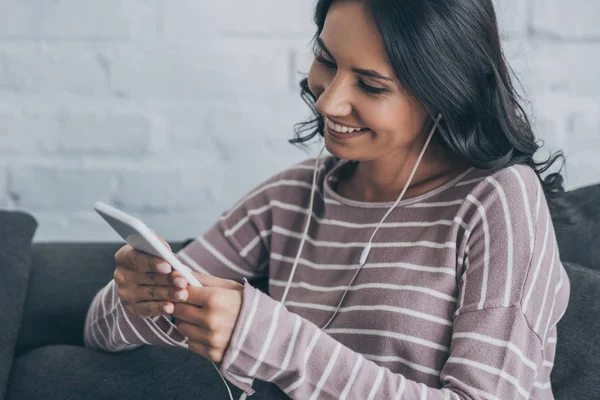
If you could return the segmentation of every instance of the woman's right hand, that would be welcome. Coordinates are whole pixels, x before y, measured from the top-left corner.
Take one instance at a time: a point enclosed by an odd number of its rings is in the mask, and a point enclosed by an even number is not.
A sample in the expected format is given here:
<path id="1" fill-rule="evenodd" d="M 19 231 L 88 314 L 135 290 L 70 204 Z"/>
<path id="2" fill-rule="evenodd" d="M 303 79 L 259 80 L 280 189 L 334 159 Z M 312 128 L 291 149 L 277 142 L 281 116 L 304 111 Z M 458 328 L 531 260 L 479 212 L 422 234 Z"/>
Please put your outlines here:
<path id="1" fill-rule="evenodd" d="M 145 318 L 173 313 L 175 302 L 183 302 L 188 298 L 187 283 L 185 279 L 173 277 L 171 266 L 165 260 L 135 250 L 129 245 L 124 245 L 115 254 L 116 269 L 114 271 L 113 278 L 118 288 L 118 295 L 129 312 L 135 316 Z M 170 248 L 167 242 L 158 235 L 156 236 Z"/>

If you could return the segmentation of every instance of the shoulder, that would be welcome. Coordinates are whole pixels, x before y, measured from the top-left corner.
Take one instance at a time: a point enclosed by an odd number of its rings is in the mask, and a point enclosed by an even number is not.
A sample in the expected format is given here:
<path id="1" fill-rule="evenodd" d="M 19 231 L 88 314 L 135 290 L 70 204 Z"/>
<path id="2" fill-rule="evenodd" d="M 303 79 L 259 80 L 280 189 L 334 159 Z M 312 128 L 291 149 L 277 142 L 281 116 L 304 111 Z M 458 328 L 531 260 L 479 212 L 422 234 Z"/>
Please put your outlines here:
<path id="1" fill-rule="evenodd" d="M 476 215 L 482 216 L 482 214 L 493 217 L 511 218 L 511 214 L 531 220 L 536 219 L 541 200 L 543 200 L 543 191 L 538 176 L 531 167 L 521 164 L 495 170 L 485 170 L 475 169 L 466 180 L 470 179 L 474 182 L 467 188 L 465 200 L 461 212 L 468 213 L 474 209 L 478 211 Z"/>

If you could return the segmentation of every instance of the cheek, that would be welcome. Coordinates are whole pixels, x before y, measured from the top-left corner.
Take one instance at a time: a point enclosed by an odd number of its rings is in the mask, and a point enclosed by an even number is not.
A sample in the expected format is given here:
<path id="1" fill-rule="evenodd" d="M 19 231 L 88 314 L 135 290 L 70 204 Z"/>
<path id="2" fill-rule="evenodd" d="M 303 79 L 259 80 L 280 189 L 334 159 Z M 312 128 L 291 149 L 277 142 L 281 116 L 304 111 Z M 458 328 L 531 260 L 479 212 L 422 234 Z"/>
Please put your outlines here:
<path id="1" fill-rule="evenodd" d="M 389 140 L 398 140 L 402 138 L 409 139 L 419 134 L 425 119 L 425 115 L 421 109 L 410 102 L 405 100 L 391 99 L 380 99 L 378 100 L 369 100 L 363 103 L 361 111 L 362 119 L 368 127 L 375 131 L 382 139 Z"/>

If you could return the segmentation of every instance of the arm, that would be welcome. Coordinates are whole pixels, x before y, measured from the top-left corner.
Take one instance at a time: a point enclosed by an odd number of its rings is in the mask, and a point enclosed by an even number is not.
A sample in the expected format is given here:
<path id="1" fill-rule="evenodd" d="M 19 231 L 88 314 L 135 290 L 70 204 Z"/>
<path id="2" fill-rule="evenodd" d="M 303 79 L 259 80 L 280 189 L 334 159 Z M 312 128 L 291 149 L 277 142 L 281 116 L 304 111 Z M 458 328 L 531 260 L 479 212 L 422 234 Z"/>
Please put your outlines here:
<path id="1" fill-rule="evenodd" d="M 210 230 L 177 253 L 178 259 L 193 270 L 240 281 L 243 278 L 260 276 L 266 273 L 265 263 L 268 253 L 268 243 L 261 233 L 270 216 L 268 210 L 262 214 L 252 215 L 248 211 L 268 204 L 267 192 L 263 189 L 267 185 L 268 181 L 244 198 L 240 203 L 224 214 Z M 111 280 L 95 297 L 87 313 L 84 335 L 85 345 L 90 348 L 108 351 L 121 351 L 130 350 L 146 344 L 187 346 L 183 337 L 169 317 L 140 318 L 130 313 L 119 298 L 115 281 Z"/>
<path id="2" fill-rule="evenodd" d="M 483 182 L 462 211 L 464 215 L 471 215 L 464 247 L 470 249 L 458 296 L 461 302 L 453 320 L 453 332 L 449 356 L 440 372 L 441 388 L 431 388 L 381 367 L 338 342 L 309 321 L 289 312 L 285 307 L 246 284 L 244 290 L 242 310 L 221 368 L 222 373 L 243 390 L 252 394 L 252 378 L 273 382 L 295 399 L 337 399 L 341 398 L 382 399 L 416 398 L 441 399 L 509 399 L 529 398 L 544 361 L 544 344 L 548 329 L 558 321 L 566 304 L 567 292 L 555 297 L 555 288 L 563 286 L 567 278 L 558 260 L 549 214 L 543 198 L 539 197 L 535 180 L 530 180 L 527 200 L 520 182 L 509 171 L 491 181 Z M 535 270 L 538 276 L 546 279 L 534 279 Z M 508 218 L 520 222 L 514 225 Z M 530 299 L 526 308 L 524 301 Z"/>

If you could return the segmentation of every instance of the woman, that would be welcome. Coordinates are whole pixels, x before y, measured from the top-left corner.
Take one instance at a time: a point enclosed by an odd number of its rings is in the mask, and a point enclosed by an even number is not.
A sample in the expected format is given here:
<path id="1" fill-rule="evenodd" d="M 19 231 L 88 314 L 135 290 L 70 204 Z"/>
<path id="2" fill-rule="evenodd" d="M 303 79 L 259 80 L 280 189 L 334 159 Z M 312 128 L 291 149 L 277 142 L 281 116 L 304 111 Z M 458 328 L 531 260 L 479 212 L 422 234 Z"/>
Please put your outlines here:
<path id="1" fill-rule="evenodd" d="M 550 379 L 557 339 L 556 325 L 564 313 L 569 299 L 569 280 L 561 263 L 549 210 L 560 187 L 560 174 L 541 181 L 540 176 L 560 155 L 540 164 L 531 159 L 538 148 L 527 117 L 518 103 L 500 47 L 495 14 L 491 0 L 349 1 L 319 0 L 316 6 L 315 60 L 302 87 L 302 95 L 316 113 L 316 119 L 300 126 L 295 144 L 321 134 L 330 156 L 306 161 L 272 177 L 243 198 L 206 233 L 177 253 L 180 260 L 196 271 L 205 288 L 193 288 L 161 261 L 124 247 L 117 252 L 114 279 L 95 297 L 86 322 L 86 345 L 113 352 L 148 344 L 166 344 L 185 347 L 219 364 L 222 375 L 250 395 L 254 379 L 271 382 L 294 399 L 392 399 L 405 398 L 488 399 L 553 398 Z M 250 286 L 245 278 L 268 277 L 271 298 Z"/>

